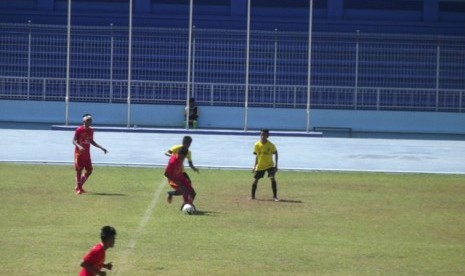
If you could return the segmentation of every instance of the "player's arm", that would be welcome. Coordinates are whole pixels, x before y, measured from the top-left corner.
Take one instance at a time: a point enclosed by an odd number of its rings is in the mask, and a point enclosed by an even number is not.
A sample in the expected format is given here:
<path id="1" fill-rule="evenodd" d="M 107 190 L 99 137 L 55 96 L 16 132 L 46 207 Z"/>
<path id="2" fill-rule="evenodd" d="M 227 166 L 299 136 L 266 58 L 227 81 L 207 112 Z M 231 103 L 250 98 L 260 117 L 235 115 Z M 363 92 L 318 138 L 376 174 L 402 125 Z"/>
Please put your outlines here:
<path id="1" fill-rule="evenodd" d="M 98 144 L 97 144 L 93 139 L 90 143 L 94 146 L 101 149 L 105 154 L 108 153 L 107 149 L 106 149 Z"/>
<path id="2" fill-rule="evenodd" d="M 84 149 L 78 142 L 78 136 L 75 135 L 72 141 L 72 142 L 79 150 L 80 151 L 84 150 Z"/>
<path id="3" fill-rule="evenodd" d="M 194 166 L 192 161 L 189 160 L 188 163 L 191 169 L 196 172 L 199 173 L 199 169 Z"/>
<path id="4" fill-rule="evenodd" d="M 108 263 L 103 265 L 103 267 L 109 270 L 112 270 L 112 263 L 110 262 Z"/>
<path id="5" fill-rule="evenodd" d="M 96 275 L 105 276 L 106 274 L 106 272 L 97 270 L 93 265 L 85 261 L 82 261 L 80 265 L 82 267 L 88 271 Z"/>
<path id="6" fill-rule="evenodd" d="M 253 153 L 255 156 L 255 162 L 253 167 L 252 172 L 255 172 L 258 162 L 258 157 L 255 152 Z"/>
<path id="7" fill-rule="evenodd" d="M 278 170 L 278 152 L 276 149 L 275 156 L 275 172 L 279 171 Z"/>

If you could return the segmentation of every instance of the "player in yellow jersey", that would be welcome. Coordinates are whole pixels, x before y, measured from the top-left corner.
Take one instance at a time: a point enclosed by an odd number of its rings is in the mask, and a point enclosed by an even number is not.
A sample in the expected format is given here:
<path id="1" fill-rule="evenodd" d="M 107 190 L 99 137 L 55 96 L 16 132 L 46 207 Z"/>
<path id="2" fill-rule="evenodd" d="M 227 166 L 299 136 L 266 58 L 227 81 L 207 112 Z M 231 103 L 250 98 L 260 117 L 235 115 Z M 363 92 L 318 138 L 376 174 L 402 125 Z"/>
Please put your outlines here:
<path id="1" fill-rule="evenodd" d="M 189 148 L 192 142 L 192 137 L 190 136 L 184 136 L 181 145 L 175 145 L 170 148 L 165 154 L 166 156 L 170 157 L 174 154 L 175 154 L 183 147 Z M 186 158 L 191 169 L 196 172 L 199 173 L 199 169 L 194 166 L 192 159 L 192 155 L 190 150 L 189 149 Z M 171 191 L 167 193 L 167 202 L 170 203 L 172 202 L 172 196 L 178 195 L 182 195 L 182 193 L 179 193 L 175 191 Z M 182 169 L 185 177 L 191 182 L 191 181 L 188 174 L 184 171 L 184 165 Z M 195 190 L 194 193 L 193 197 L 195 197 Z"/>
<path id="2" fill-rule="evenodd" d="M 269 134 L 269 129 L 263 129 L 260 133 L 260 140 L 255 143 L 253 153 L 255 156 L 255 162 L 254 167 L 252 171 L 254 175 L 254 182 L 252 183 L 251 198 L 252 200 L 255 199 L 255 195 L 259 179 L 263 178 L 266 171 L 271 181 L 273 196 L 273 201 L 280 201 L 277 197 L 277 184 L 275 176 L 278 170 L 278 153 L 276 147 L 272 142 L 268 140 Z M 275 155 L 275 160 L 273 163 L 273 155 Z"/>

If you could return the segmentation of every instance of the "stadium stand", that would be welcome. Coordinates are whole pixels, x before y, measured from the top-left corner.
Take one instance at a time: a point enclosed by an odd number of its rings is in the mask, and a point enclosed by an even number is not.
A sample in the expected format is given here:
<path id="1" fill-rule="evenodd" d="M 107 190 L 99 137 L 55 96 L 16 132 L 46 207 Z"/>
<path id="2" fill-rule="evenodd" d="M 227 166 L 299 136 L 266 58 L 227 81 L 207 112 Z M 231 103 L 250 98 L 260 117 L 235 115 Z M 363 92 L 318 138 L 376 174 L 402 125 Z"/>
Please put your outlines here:
<path id="1" fill-rule="evenodd" d="M 465 15 L 465 4 L 459 1 L 353 1 L 330 0 L 315 1 L 316 25 L 312 47 L 312 108 L 463 112 L 465 85 L 465 39 L 462 35 L 464 22 L 455 15 L 448 23 L 438 19 L 452 13 Z M 66 72 L 66 24 L 40 24 L 36 22 L 55 23 L 56 19 L 44 19 L 44 15 L 64 16 L 64 1 L 40 0 L 13 4 L 1 3 L 0 14 L 8 14 L 0 25 L 0 99 L 63 100 Z M 256 1 L 253 6 L 256 10 L 255 25 L 267 30 L 253 29 L 251 33 L 250 62 L 250 90 L 249 101 L 251 106 L 304 108 L 306 104 L 307 62 L 308 35 L 305 31 L 305 11 L 309 6 L 301 1 Z M 113 17 L 107 15 L 102 17 L 122 22 L 125 0 L 100 0 L 90 5 L 85 1 L 74 0 L 77 24 L 72 27 L 70 72 L 72 101 L 110 102 L 123 102 L 127 99 L 128 27 L 103 25 L 93 17 L 97 11 L 113 12 Z M 146 19 L 145 25 L 163 20 L 157 12 L 164 9 L 172 12 L 172 28 L 136 25 L 133 30 L 133 49 L 132 72 L 133 85 L 132 102 L 178 104 L 185 100 L 185 85 L 187 70 L 187 31 L 185 24 L 186 1 L 136 0 L 136 23 Z M 237 20 L 243 19 L 244 1 L 197 1 L 200 27 L 207 21 L 216 28 L 197 27 L 194 32 L 192 79 L 194 92 L 199 105 L 240 105 L 244 102 L 245 64 L 245 30 L 237 30 Z M 282 18 L 276 23 L 285 30 L 273 31 L 270 17 L 283 7 L 281 2 L 287 2 Z M 342 32 L 348 29 L 369 26 L 369 30 L 377 29 L 378 33 Z M 391 34 L 407 26 L 418 34 Z M 34 23 L 17 23 L 28 15 Z M 221 11 L 222 17 L 211 17 L 209 12 Z M 425 35 L 425 19 L 433 32 Z M 408 22 L 409 15 L 416 15 L 416 22 Z M 448 32 L 436 34 L 447 26 L 452 26 Z M 338 23 L 341 32 L 332 32 Z M 333 27 L 323 27 L 323 22 L 331 23 Z M 384 19 L 380 24 L 375 17 Z M 444 36 L 454 31 L 454 36 Z M 354 19 L 364 21 L 357 24 Z M 296 31 L 290 31 L 292 25 Z M 27 10 L 27 15 L 20 13 Z"/>

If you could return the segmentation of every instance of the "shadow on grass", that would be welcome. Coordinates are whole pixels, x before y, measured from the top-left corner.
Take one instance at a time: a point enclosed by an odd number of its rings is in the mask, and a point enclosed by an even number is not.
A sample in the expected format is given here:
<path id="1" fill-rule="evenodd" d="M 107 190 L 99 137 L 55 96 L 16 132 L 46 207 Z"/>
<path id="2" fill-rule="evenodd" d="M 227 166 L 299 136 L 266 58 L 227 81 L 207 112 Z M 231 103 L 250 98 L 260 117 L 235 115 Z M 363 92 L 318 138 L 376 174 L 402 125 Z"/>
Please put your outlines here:
<path id="1" fill-rule="evenodd" d="M 198 210 L 193 214 L 191 215 L 198 216 L 214 216 L 218 214 L 219 214 L 219 212 L 211 211 L 204 211 Z"/>
<path id="2" fill-rule="evenodd" d="M 300 200 L 291 200 L 283 199 L 279 199 L 279 201 L 275 203 L 278 203 L 276 204 L 283 203 L 304 203 Z M 272 199 L 254 199 L 258 201 L 274 202 L 274 200 Z"/>
<path id="3" fill-rule="evenodd" d="M 126 196 L 126 194 L 116 193 L 111 193 L 95 192 L 87 192 L 88 195 L 99 196 Z"/>

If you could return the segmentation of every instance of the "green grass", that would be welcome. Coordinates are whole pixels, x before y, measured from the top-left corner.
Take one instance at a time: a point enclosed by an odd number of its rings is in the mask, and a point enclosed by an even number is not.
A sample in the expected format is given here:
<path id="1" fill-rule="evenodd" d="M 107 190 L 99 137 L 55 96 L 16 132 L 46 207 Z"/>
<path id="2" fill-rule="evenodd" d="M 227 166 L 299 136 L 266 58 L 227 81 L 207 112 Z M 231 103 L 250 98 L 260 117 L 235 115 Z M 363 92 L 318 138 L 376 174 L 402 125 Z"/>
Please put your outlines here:
<path id="1" fill-rule="evenodd" d="M 455 175 L 306 172 L 279 172 L 277 176 L 280 198 L 284 201 L 276 203 L 271 201 L 271 187 L 267 178 L 260 181 L 256 201 L 248 201 L 252 177 L 249 171 L 203 170 L 199 175 L 189 171 L 198 195 L 196 203 L 200 213 L 193 216 L 183 215 L 179 210 L 181 199 L 176 197 L 172 205 L 167 204 L 164 196 L 168 188 L 161 169 L 147 168 L 96 167 L 92 176 L 86 185 L 89 193 L 81 196 L 74 195 L 73 166 L 20 165 L 0 163 L 0 222 L 0 265 L 2 275 L 78 275 L 80 258 L 98 241 L 100 228 L 108 223 L 118 230 L 116 246 L 107 251 L 107 261 L 113 261 L 114 269 L 109 275 L 465 275 L 465 176 Z"/>

